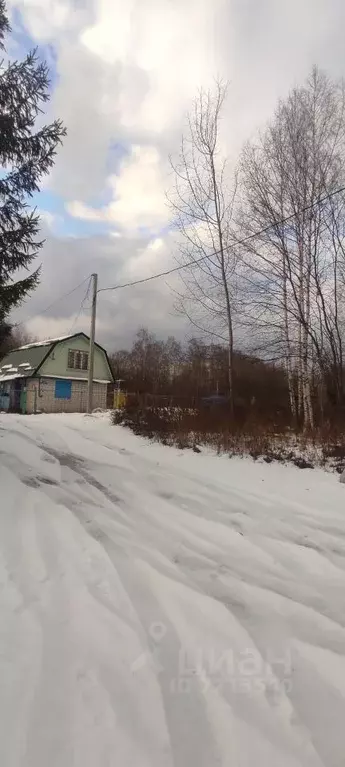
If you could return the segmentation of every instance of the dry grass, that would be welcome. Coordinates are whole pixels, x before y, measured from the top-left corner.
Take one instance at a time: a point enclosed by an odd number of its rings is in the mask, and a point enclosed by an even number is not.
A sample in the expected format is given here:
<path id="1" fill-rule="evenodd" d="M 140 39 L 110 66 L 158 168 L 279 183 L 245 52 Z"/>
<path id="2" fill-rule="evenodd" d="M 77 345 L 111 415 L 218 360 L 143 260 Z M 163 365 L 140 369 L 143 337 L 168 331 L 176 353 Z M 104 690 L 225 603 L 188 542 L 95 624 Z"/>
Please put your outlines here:
<path id="1" fill-rule="evenodd" d="M 159 442 L 165 445 L 176 446 L 181 449 L 191 449 L 198 453 L 201 447 L 207 446 L 215 450 L 218 454 L 225 453 L 229 455 L 250 456 L 255 460 L 260 458 L 268 462 L 276 461 L 293 463 L 300 468 L 312 468 L 316 466 L 327 466 L 341 473 L 345 467 L 345 436 L 343 430 L 328 426 L 316 430 L 311 433 L 298 433 L 289 427 L 277 424 L 260 422 L 252 417 L 244 421 L 232 420 L 227 408 L 201 409 L 182 408 L 152 407 L 141 408 L 133 405 L 113 413 L 113 423 L 120 424 L 130 428 L 134 433 Z"/>

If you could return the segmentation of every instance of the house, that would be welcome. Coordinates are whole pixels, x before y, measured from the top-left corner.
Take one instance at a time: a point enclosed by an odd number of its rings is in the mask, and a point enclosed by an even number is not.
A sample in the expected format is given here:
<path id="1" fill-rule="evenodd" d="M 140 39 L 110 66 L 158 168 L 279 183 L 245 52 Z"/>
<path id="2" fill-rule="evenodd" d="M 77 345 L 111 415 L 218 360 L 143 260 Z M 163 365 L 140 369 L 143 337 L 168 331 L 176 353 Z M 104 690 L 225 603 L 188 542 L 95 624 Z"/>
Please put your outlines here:
<path id="1" fill-rule="evenodd" d="M 48 412 L 85 412 L 87 408 L 87 396 L 89 357 L 89 338 L 83 332 L 67 336 L 38 342 L 23 346 L 8 353 L 0 362 L 0 410 L 7 410 L 25 413 Z M 95 344 L 93 391 L 93 408 L 107 408 L 107 385 L 114 381 L 107 353 L 100 345 Z"/>

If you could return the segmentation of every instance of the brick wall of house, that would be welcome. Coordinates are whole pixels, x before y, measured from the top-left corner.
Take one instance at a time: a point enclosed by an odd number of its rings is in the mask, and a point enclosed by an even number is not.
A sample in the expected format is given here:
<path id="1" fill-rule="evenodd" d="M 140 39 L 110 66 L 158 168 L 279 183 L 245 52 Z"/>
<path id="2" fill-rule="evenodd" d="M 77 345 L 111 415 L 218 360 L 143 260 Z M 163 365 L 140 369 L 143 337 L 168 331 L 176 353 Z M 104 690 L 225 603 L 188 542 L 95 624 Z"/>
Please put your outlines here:
<path id="1" fill-rule="evenodd" d="M 87 382 L 74 380 L 72 382 L 71 399 L 55 399 L 55 379 L 45 378 L 39 379 L 32 379 L 28 381 L 27 390 L 27 413 L 42 412 L 50 413 L 57 412 L 86 412 L 87 408 Z M 93 408 L 99 408 L 106 409 L 107 405 L 107 384 L 94 383 L 93 388 Z"/>

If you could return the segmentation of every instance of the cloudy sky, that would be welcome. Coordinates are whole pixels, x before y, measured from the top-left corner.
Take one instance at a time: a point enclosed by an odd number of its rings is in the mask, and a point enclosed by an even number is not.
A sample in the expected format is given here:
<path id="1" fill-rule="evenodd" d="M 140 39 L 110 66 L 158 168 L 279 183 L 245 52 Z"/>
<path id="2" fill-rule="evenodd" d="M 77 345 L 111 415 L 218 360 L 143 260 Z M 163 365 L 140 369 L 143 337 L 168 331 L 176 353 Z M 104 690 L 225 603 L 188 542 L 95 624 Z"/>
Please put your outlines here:
<path id="1" fill-rule="evenodd" d="M 228 155 L 235 160 L 245 139 L 252 137 L 271 116 L 278 98 L 284 96 L 292 86 L 304 80 L 315 63 L 337 77 L 345 75 L 345 0 L 7 0 L 13 31 L 10 53 L 19 57 L 36 44 L 51 68 L 52 96 L 47 116 L 62 118 L 69 131 L 50 177 L 46 180 L 38 200 L 46 241 L 41 257 L 43 268 L 41 285 L 15 316 L 14 321 L 27 321 L 26 328 L 39 337 L 56 336 L 77 329 L 88 330 L 88 313 L 84 310 L 77 316 L 87 285 L 45 311 L 46 307 L 96 270 L 101 287 L 143 277 L 174 265 L 175 237 L 169 226 L 169 212 L 165 203 L 165 191 L 171 184 L 167 158 L 177 150 L 187 111 L 198 88 L 218 76 L 231 81 L 223 126 L 223 136 Z M 97 338 L 111 350 L 129 343 L 139 325 L 145 325 L 163 337 L 172 332 L 182 338 L 189 332 L 185 322 L 174 314 L 170 287 L 163 279 L 134 289 L 100 294 L 97 329 Z"/>

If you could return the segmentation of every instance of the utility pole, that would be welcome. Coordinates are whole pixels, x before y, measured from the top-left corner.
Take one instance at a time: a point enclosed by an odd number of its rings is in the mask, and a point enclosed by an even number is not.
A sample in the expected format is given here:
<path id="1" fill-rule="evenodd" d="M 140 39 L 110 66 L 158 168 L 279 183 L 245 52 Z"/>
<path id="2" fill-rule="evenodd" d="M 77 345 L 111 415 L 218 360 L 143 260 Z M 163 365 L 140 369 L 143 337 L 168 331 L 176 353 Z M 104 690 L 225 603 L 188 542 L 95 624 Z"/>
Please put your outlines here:
<path id="1" fill-rule="evenodd" d="M 98 275 L 94 272 L 91 276 L 93 284 L 92 297 L 92 310 L 91 315 L 90 336 L 89 359 L 88 381 L 87 404 L 87 412 L 91 414 L 93 405 L 93 387 L 94 365 L 94 352 L 95 334 L 96 318 L 97 296 Z"/>

